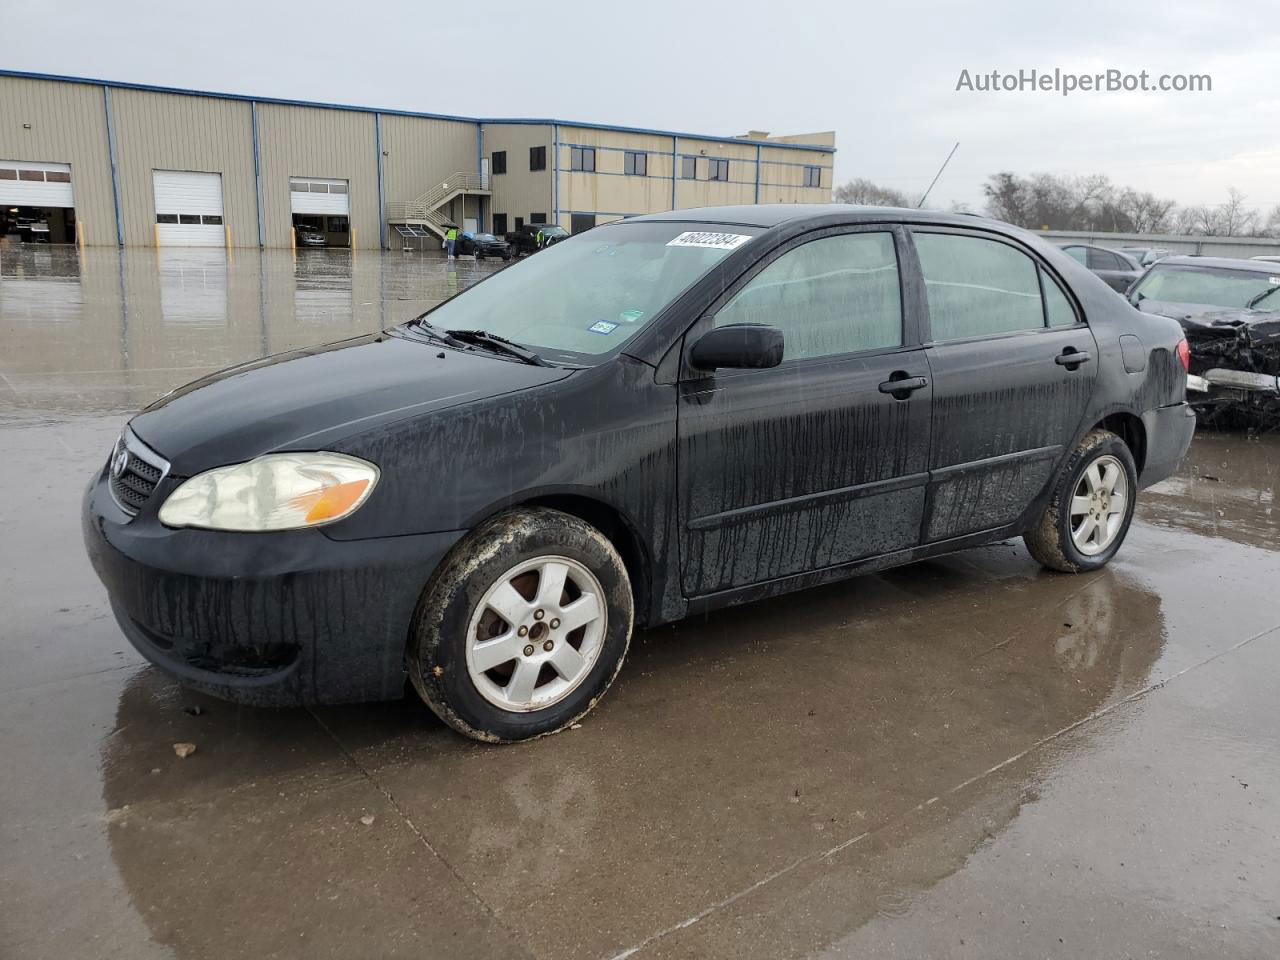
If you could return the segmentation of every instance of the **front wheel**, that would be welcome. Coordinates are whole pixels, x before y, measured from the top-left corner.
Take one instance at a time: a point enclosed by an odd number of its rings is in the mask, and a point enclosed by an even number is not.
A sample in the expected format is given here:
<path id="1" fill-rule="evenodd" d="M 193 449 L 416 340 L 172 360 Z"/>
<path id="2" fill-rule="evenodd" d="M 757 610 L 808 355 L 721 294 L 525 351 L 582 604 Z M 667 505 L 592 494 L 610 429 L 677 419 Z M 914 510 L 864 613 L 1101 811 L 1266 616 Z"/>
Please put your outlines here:
<path id="1" fill-rule="evenodd" d="M 543 507 L 511 510 L 484 523 L 455 546 L 425 590 L 414 619 L 408 646 L 410 680 L 427 705 L 448 724 L 469 737 L 494 743 L 522 740 L 558 731 L 590 711 L 604 695 L 621 666 L 629 644 L 633 619 L 633 598 L 627 570 L 613 545 L 592 526 L 570 515 Z"/>
<path id="2" fill-rule="evenodd" d="M 1137 471 L 1131 452 L 1123 440 L 1111 431 L 1095 429 L 1083 438 L 1062 469 L 1049 502 L 1035 524 L 1023 537 L 1030 554 L 1044 566 L 1058 571 L 1074 573 L 1097 569 L 1108 563 L 1123 543 L 1132 519 L 1137 494 Z"/>

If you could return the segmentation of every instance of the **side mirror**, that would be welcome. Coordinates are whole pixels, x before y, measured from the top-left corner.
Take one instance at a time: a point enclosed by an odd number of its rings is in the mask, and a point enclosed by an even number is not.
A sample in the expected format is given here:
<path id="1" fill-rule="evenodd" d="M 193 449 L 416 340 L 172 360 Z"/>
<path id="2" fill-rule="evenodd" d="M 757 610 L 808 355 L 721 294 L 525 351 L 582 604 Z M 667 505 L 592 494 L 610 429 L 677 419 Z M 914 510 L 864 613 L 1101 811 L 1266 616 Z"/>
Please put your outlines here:
<path id="1" fill-rule="evenodd" d="M 770 325 L 743 323 L 713 328 L 695 342 L 690 353 L 690 362 L 695 369 L 712 371 L 718 368 L 770 368 L 781 364 L 784 350 L 784 336 L 782 331 Z"/>

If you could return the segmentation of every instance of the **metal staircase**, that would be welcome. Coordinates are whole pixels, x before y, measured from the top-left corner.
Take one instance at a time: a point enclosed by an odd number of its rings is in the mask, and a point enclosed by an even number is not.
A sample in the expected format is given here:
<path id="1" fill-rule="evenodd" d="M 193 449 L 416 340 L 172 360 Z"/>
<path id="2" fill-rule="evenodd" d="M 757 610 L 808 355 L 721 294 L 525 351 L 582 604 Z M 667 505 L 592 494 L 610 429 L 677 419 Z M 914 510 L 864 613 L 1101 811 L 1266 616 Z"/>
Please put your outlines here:
<path id="1" fill-rule="evenodd" d="M 420 237 L 428 235 L 428 231 L 443 239 L 451 221 L 441 208 L 460 195 L 490 195 L 488 177 L 479 173 L 461 171 L 451 175 L 438 184 L 411 201 L 394 201 L 386 203 L 386 222 L 404 237 Z"/>

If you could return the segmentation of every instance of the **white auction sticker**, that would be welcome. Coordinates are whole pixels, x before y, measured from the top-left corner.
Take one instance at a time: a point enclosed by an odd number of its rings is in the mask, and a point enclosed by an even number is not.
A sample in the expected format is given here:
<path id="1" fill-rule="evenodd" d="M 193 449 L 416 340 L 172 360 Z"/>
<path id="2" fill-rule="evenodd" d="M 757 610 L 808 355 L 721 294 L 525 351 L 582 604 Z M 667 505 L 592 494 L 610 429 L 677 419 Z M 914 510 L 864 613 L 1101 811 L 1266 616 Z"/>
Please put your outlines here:
<path id="1" fill-rule="evenodd" d="M 695 247 L 730 250 L 735 249 L 752 238 L 747 235 L 713 232 L 685 232 L 668 242 L 667 246 Z"/>

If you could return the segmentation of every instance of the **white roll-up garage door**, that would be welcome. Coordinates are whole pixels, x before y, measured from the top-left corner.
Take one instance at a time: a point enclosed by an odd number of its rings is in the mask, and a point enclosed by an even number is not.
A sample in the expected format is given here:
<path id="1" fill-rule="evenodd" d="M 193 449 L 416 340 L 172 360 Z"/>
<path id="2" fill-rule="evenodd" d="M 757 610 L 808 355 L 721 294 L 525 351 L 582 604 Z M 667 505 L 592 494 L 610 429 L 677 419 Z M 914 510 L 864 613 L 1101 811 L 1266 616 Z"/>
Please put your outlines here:
<path id="1" fill-rule="evenodd" d="M 55 208 L 74 208 L 71 178 L 71 166 L 66 164 L 0 160 L 0 202 L 12 206 Z"/>
<path id="2" fill-rule="evenodd" d="M 309 214 L 349 216 L 349 184 L 347 180 L 324 179 L 301 177 L 291 177 L 290 183 L 291 212 L 295 214 Z"/>
<path id="3" fill-rule="evenodd" d="M 155 170 L 153 173 L 158 246 L 222 246 L 226 244 L 226 236 L 223 224 L 223 208 L 221 175 L 217 173 Z"/>

